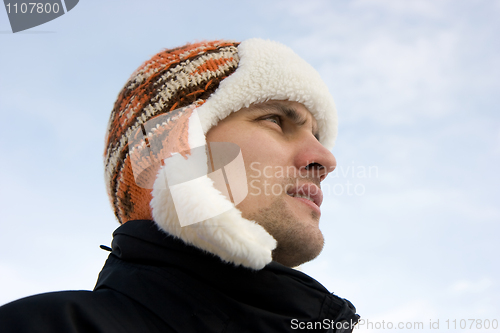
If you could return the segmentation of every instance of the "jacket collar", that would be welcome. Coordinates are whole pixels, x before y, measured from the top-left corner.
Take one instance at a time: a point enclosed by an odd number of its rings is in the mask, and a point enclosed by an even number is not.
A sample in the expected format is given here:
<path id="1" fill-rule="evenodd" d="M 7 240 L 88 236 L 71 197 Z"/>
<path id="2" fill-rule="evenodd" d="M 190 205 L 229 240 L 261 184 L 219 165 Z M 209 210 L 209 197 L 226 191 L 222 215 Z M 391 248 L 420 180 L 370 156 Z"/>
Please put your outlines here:
<path id="1" fill-rule="evenodd" d="M 246 331 L 269 331 L 271 327 L 279 331 L 290 331 L 292 318 L 299 321 L 346 320 L 357 321 L 358 317 L 351 303 L 332 294 L 324 287 L 306 274 L 284 266 L 273 261 L 261 270 L 257 271 L 223 262 L 220 258 L 189 245 L 161 231 L 154 222 L 144 220 L 128 221 L 113 233 L 112 252 L 100 275 L 95 289 L 112 289 L 128 296 L 149 309 L 176 329 L 183 332 L 198 331 L 211 332 L 232 331 L 237 328 Z M 210 322 L 210 330 L 205 326 Z"/>

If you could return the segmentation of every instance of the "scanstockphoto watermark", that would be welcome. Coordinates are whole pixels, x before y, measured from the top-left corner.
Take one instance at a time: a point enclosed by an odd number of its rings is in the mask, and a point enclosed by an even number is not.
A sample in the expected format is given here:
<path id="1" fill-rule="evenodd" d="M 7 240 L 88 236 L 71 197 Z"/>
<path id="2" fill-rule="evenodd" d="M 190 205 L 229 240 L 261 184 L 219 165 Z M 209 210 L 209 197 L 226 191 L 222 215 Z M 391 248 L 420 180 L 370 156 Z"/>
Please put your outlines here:
<path id="1" fill-rule="evenodd" d="M 326 319 L 322 321 L 300 321 L 297 319 L 292 319 L 290 324 L 291 330 L 325 330 L 334 329 L 338 332 L 351 332 L 355 330 L 363 331 L 364 330 L 418 330 L 440 330 L 455 331 L 459 330 L 463 331 L 468 330 L 499 330 L 498 319 L 486 319 L 468 318 L 466 319 L 430 319 L 427 321 L 388 321 L 384 320 L 374 321 L 367 319 L 359 319 L 359 321 L 343 321 L 337 322 L 332 320 Z"/>
<path id="2" fill-rule="evenodd" d="M 353 328 L 361 330 L 390 330 L 394 329 L 401 330 L 445 330 L 449 331 L 464 330 L 498 330 L 499 327 L 497 319 L 490 319 L 469 318 L 465 319 L 430 319 L 427 321 L 390 321 L 382 320 L 374 321 L 367 319 L 360 319 L 356 326 Z"/>
<path id="3" fill-rule="evenodd" d="M 370 178 L 378 178 L 379 172 L 378 166 L 369 166 L 355 165 L 353 161 L 350 165 L 344 166 L 340 165 L 330 172 L 322 167 L 311 167 L 311 164 L 298 168 L 294 166 L 279 166 L 263 165 L 259 162 L 254 162 L 250 164 L 249 177 L 249 195 L 260 196 L 258 195 L 277 196 L 287 193 L 293 187 L 299 187 L 304 180 L 320 179 L 328 173 L 328 177 L 335 180 L 332 182 L 322 182 L 321 187 L 322 195 L 349 196 L 363 196 L 366 192 L 366 188 L 365 181 Z M 308 191 L 319 191 L 319 188 L 313 188 Z"/>

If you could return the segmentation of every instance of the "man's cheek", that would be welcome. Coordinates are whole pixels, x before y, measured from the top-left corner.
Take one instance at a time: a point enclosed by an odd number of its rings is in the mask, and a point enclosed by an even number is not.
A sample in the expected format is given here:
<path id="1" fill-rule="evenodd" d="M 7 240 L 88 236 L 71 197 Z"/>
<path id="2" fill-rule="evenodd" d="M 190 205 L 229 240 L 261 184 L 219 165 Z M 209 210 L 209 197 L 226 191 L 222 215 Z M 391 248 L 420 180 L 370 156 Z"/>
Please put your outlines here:
<path id="1" fill-rule="evenodd" d="M 252 162 L 250 165 L 248 174 L 250 178 L 260 178 L 262 174 L 262 172 L 260 169 L 261 162 Z"/>
<path id="2" fill-rule="evenodd" d="M 253 179 L 255 180 L 250 181 L 250 190 L 249 194 L 252 196 L 259 196 L 262 192 L 260 187 L 259 186 L 261 181 L 257 179 Z"/>

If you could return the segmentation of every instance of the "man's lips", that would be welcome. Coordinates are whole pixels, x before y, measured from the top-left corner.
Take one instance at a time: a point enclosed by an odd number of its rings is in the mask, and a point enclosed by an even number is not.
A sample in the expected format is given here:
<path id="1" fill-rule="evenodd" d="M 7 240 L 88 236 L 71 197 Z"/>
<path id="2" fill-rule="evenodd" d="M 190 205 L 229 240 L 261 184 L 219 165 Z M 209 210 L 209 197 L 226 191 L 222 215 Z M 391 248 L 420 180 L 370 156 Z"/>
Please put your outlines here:
<path id="1" fill-rule="evenodd" d="M 298 186 L 294 186 L 287 190 L 287 194 L 293 197 L 298 197 L 298 195 L 306 197 L 310 199 L 303 198 L 306 200 L 312 199 L 311 200 L 318 208 L 321 206 L 323 199 L 323 195 L 321 189 L 317 185 L 310 183 L 305 184 Z"/>

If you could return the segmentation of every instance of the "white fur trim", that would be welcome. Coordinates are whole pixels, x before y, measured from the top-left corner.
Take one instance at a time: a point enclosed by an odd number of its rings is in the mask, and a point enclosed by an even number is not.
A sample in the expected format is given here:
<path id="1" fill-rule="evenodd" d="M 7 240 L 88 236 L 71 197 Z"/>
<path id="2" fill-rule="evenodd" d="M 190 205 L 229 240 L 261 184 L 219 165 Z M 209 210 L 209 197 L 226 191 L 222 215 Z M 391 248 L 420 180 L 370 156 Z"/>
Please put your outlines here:
<path id="1" fill-rule="evenodd" d="M 317 121 L 320 137 L 320 142 L 329 150 L 333 148 L 337 134 L 337 114 L 334 101 L 325 84 L 315 69 L 296 54 L 288 47 L 277 42 L 259 39 L 249 39 L 241 43 L 238 48 L 238 54 L 240 58 L 237 70 L 221 82 L 218 88 L 199 109 L 200 120 L 205 134 L 222 119 L 226 117 L 231 113 L 255 103 L 265 102 L 269 100 L 287 100 L 301 103 L 310 111 Z"/>
<path id="2" fill-rule="evenodd" d="M 206 138 L 202 128 L 201 122 L 199 116 L 198 109 L 194 109 L 190 117 L 188 126 L 189 130 L 188 137 L 188 143 L 190 147 L 198 147 L 206 145 Z"/>
<path id="3" fill-rule="evenodd" d="M 337 133 L 337 117 L 334 102 L 325 85 L 316 71 L 289 48 L 276 42 L 253 39 L 241 43 L 237 49 L 240 60 L 236 71 L 221 82 L 218 89 L 192 114 L 189 124 L 189 144 L 191 148 L 205 145 L 208 130 L 230 114 L 252 104 L 273 100 L 288 100 L 304 104 L 317 120 L 321 143 L 329 149 L 333 147 Z M 255 222 L 243 218 L 240 211 L 219 191 L 214 188 L 213 182 L 208 176 L 200 177 L 193 181 L 181 184 L 180 190 L 168 188 L 166 174 L 183 172 L 182 163 L 178 164 L 165 162 L 153 186 L 151 206 L 154 219 L 161 229 L 191 245 L 216 255 L 225 261 L 255 269 L 261 269 L 272 260 L 271 254 L 276 245 L 275 239 Z M 191 219 L 182 227 L 178 217 Z M 207 214 L 213 216 L 218 210 L 225 213 L 206 219 Z M 175 205 L 172 195 L 174 191 Z"/>

